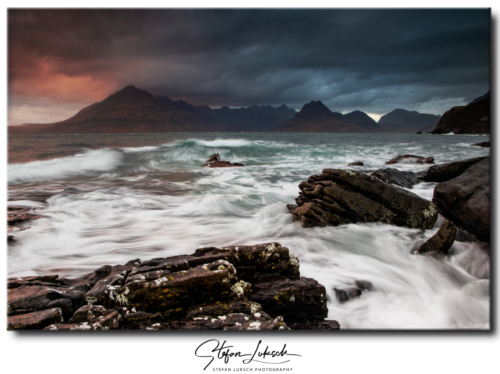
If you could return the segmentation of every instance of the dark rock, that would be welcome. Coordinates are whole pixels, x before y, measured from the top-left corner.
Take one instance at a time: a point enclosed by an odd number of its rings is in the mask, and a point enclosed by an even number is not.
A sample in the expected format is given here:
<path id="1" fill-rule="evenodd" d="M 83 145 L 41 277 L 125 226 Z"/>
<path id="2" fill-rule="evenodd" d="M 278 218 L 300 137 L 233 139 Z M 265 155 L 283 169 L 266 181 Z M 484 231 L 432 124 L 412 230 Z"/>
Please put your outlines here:
<path id="1" fill-rule="evenodd" d="M 19 223 L 33 220 L 42 218 L 46 218 L 46 216 L 38 214 L 29 213 L 29 209 L 25 210 L 9 210 L 7 216 L 7 223 L 10 225 Z"/>
<path id="2" fill-rule="evenodd" d="M 406 164 L 430 164 L 434 163 L 434 158 L 432 157 L 425 158 L 420 156 L 408 155 L 404 155 L 402 156 L 398 156 L 392 159 L 385 163 L 387 165 L 399 163 Z"/>
<path id="3" fill-rule="evenodd" d="M 337 321 L 333 320 L 323 320 L 325 321 L 318 320 L 314 320 L 316 321 L 295 322 L 288 325 L 292 330 L 298 329 L 301 330 L 340 330 L 340 325 Z"/>
<path id="4" fill-rule="evenodd" d="M 450 133 L 459 134 L 490 134 L 490 97 L 471 103 L 466 106 L 460 106 L 454 107 L 445 113 L 444 114 L 439 121 L 436 127 L 431 133 L 434 134 L 446 134 Z"/>
<path id="5" fill-rule="evenodd" d="M 345 302 L 361 295 L 362 294 L 362 290 L 356 287 L 350 287 L 352 288 L 342 289 L 334 288 L 337 300 L 341 303 Z"/>
<path id="6" fill-rule="evenodd" d="M 73 316 L 69 319 L 68 323 L 73 324 L 77 324 L 83 322 L 94 322 L 99 317 L 104 316 L 112 312 L 111 311 L 102 306 L 96 305 L 85 305 L 76 311 Z"/>
<path id="7" fill-rule="evenodd" d="M 481 161 L 487 157 L 477 157 L 479 158 L 474 158 L 433 166 L 429 167 L 428 171 L 420 179 L 427 182 L 444 182 L 452 179 L 457 177 L 463 173 L 472 166 Z"/>
<path id="8" fill-rule="evenodd" d="M 400 171 L 396 169 L 392 168 L 386 169 L 379 169 L 372 173 L 371 175 L 387 183 L 396 185 L 402 187 L 411 189 L 413 185 L 420 183 L 420 182 L 414 173 L 407 171 Z"/>
<path id="9" fill-rule="evenodd" d="M 479 240 L 490 243 L 490 175 L 489 156 L 487 158 L 473 165 L 459 176 L 446 182 L 439 183 L 434 190 L 433 203 L 438 207 L 439 211 L 443 216 L 452 221 L 458 226 L 466 230 L 475 235 Z"/>
<path id="10" fill-rule="evenodd" d="M 106 315 L 95 318 L 93 322 L 67 323 L 69 324 L 52 324 L 44 328 L 44 330 L 78 330 L 82 331 L 93 330 L 102 330 L 119 329 L 121 316 L 119 315 L 117 311 L 112 311 Z"/>
<path id="11" fill-rule="evenodd" d="M 265 282 L 253 284 L 249 299 L 262 305 L 263 309 L 272 316 L 283 316 L 285 323 L 302 322 L 316 320 L 322 320 L 327 317 L 328 312 L 325 286 L 320 285 L 315 279 L 303 277 L 297 280 L 291 280 L 285 278 L 271 282 Z"/>
<path id="12" fill-rule="evenodd" d="M 351 162 L 353 163 L 349 163 L 348 166 L 364 166 L 363 162 Z"/>
<path id="13" fill-rule="evenodd" d="M 244 166 L 244 164 L 238 163 L 233 163 L 226 161 L 213 161 L 215 162 L 208 163 L 202 166 L 205 167 L 215 168 L 226 167 L 240 167 Z"/>
<path id="14" fill-rule="evenodd" d="M 446 221 L 441 227 L 437 233 L 428 240 L 419 248 L 418 253 L 423 254 L 423 253 L 436 252 L 447 253 L 453 244 L 455 240 L 457 230 L 455 225 L 451 221 Z"/>
<path id="15" fill-rule="evenodd" d="M 364 280 L 356 280 L 355 283 L 356 287 L 360 289 L 362 291 L 372 291 L 373 287 L 372 283 L 368 281 Z"/>
<path id="16" fill-rule="evenodd" d="M 209 157 L 206 161 L 208 163 L 215 161 L 219 161 L 220 157 L 219 154 L 213 154 L 213 155 Z"/>
<path id="17" fill-rule="evenodd" d="M 258 303 L 250 301 L 247 299 L 240 299 L 242 300 L 222 301 L 218 301 L 214 303 L 208 303 L 197 305 L 193 307 L 187 311 L 187 317 L 192 318 L 199 316 L 215 316 L 226 315 L 230 313 L 237 313 L 250 314 L 252 315 L 258 312 L 262 311 L 262 306 Z"/>
<path id="18" fill-rule="evenodd" d="M 490 142 L 482 142 L 480 143 L 472 144 L 472 146 L 474 146 L 485 147 L 490 148 Z"/>
<path id="19" fill-rule="evenodd" d="M 438 216 L 434 204 L 408 191 L 387 184 L 374 177 L 348 170 L 332 169 L 325 169 L 321 175 L 311 176 L 307 182 L 302 182 L 299 187 L 301 191 L 299 197 L 296 201 L 299 207 L 291 211 L 294 220 L 300 221 L 303 227 L 337 225 L 362 222 L 381 222 L 398 226 L 407 226 L 411 228 L 429 229 L 434 225 Z"/>
<path id="20" fill-rule="evenodd" d="M 251 283 L 270 274 L 287 277 L 291 279 L 298 279 L 300 276 L 299 266 L 300 266 L 298 258 L 289 252 L 288 248 L 282 246 L 278 243 L 266 243 L 264 244 L 249 246 L 233 246 L 217 248 L 212 247 L 196 249 L 195 255 L 202 256 L 213 255 L 219 253 L 225 254 L 230 253 L 237 257 L 237 261 L 228 260 L 233 263 L 236 269 L 239 278 Z"/>
<path id="21" fill-rule="evenodd" d="M 415 133 L 417 134 L 422 134 L 422 131 L 418 131 L 418 132 Z"/>
<path id="22" fill-rule="evenodd" d="M 7 330 L 33 329 L 42 329 L 50 324 L 59 323 L 63 322 L 62 311 L 58 308 L 54 308 L 21 315 L 11 316 L 8 317 L 8 321 Z"/>

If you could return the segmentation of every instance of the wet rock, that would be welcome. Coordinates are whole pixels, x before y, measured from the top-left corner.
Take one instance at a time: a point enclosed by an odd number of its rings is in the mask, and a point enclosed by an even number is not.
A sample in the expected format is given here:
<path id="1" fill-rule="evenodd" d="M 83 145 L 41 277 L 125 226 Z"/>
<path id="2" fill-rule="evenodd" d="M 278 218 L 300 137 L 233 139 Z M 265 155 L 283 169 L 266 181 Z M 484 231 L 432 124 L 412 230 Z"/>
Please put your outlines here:
<path id="1" fill-rule="evenodd" d="M 128 283 L 113 295 L 116 305 L 134 307 L 138 310 L 149 312 L 184 311 L 195 302 L 212 301 L 228 299 L 234 295 L 231 287 L 236 280 L 236 271 L 233 265 L 223 260 L 219 260 L 210 264 L 201 265 L 186 271 L 180 271 L 158 279 L 152 282 L 136 281 Z"/>
<path id="2" fill-rule="evenodd" d="M 325 320 L 323 321 L 319 320 L 315 320 L 317 321 L 295 322 L 288 325 L 292 330 L 300 329 L 298 330 L 340 330 L 340 325 L 337 321 L 333 320 Z"/>
<path id="3" fill-rule="evenodd" d="M 345 302 L 354 298 L 357 297 L 361 296 L 362 292 L 361 288 L 356 287 L 352 287 L 350 288 L 344 289 L 334 288 L 335 293 L 337 300 L 341 303 Z"/>
<path id="4" fill-rule="evenodd" d="M 7 223 L 10 225 L 33 220 L 42 218 L 46 218 L 46 216 L 38 214 L 28 213 L 31 211 L 29 210 L 9 210 L 7 216 Z"/>
<path id="5" fill-rule="evenodd" d="M 474 146 L 485 147 L 490 148 L 490 142 L 482 142 L 480 143 L 472 144 L 472 146 Z"/>
<path id="6" fill-rule="evenodd" d="M 487 158 L 485 157 L 480 157 L 476 158 L 473 158 L 434 166 L 430 167 L 426 173 L 424 173 L 420 179 L 426 182 L 444 182 L 452 179 L 457 177 L 463 173 L 467 170 L 472 166 Z"/>
<path id="7" fill-rule="evenodd" d="M 451 221 L 446 221 L 441 227 L 437 233 L 428 240 L 419 248 L 418 253 L 423 254 L 423 253 L 436 252 L 447 253 L 453 244 L 455 240 L 457 230 L 455 225 Z"/>
<path id="8" fill-rule="evenodd" d="M 355 283 L 356 287 L 358 288 L 362 291 L 371 291 L 373 290 L 373 286 L 371 282 L 364 280 L 356 280 Z"/>
<path id="9" fill-rule="evenodd" d="M 76 311 L 72 317 L 68 321 L 68 323 L 73 324 L 77 324 L 83 322 L 93 322 L 99 317 L 104 316 L 112 312 L 111 311 L 102 306 L 96 305 L 85 305 Z"/>
<path id="10" fill-rule="evenodd" d="M 402 187 L 411 189 L 413 185 L 420 183 L 420 182 L 414 173 L 407 171 L 400 171 L 396 169 L 392 168 L 386 169 L 379 169 L 372 173 L 371 175 L 387 183 L 396 185 Z"/>
<path id="11" fill-rule="evenodd" d="M 24 314 L 13 316 L 8 316 L 8 322 L 7 329 L 10 330 L 33 329 L 42 329 L 47 326 L 51 324 L 64 322 L 61 309 L 57 308 L 50 309 Z"/>
<path id="12" fill-rule="evenodd" d="M 92 322 L 71 323 L 65 324 L 52 324 L 44 328 L 44 330 L 75 330 L 79 331 L 98 330 L 106 330 L 119 329 L 121 316 L 119 315 L 117 311 L 113 311 L 108 314 L 103 316 L 98 317 Z"/>
<path id="13" fill-rule="evenodd" d="M 335 226 L 343 224 L 363 222 L 380 222 L 400 226 L 406 226 L 411 228 L 430 229 L 436 221 L 438 216 L 434 204 L 410 192 L 385 183 L 374 177 L 348 170 L 332 169 L 325 169 L 322 174 L 310 177 L 307 181 L 298 185 L 301 191 L 296 201 L 299 207 L 292 210 L 293 220 L 301 222 L 303 227 L 324 226 Z"/>
<path id="14" fill-rule="evenodd" d="M 66 299 L 71 301 L 73 309 L 77 309 L 84 304 L 84 293 L 74 289 L 52 285 L 53 286 L 27 285 L 11 289 L 8 289 L 8 313 L 11 313 L 17 310 L 24 309 L 30 309 L 38 311 L 49 308 L 49 305 L 55 305 L 53 302 L 57 300 Z M 65 311 L 69 311 L 69 304 L 66 302 L 60 302 L 56 305 L 64 306 Z"/>
<path id="15" fill-rule="evenodd" d="M 357 162 L 353 162 L 348 164 L 348 166 L 364 166 L 363 162 L 359 162 L 359 161 Z"/>
<path id="16" fill-rule="evenodd" d="M 216 161 L 219 161 L 220 159 L 220 158 L 219 154 L 213 154 L 213 155 L 209 157 L 206 161 L 208 163 Z"/>
<path id="17" fill-rule="evenodd" d="M 215 162 L 208 163 L 202 166 L 205 167 L 215 168 L 228 167 L 240 167 L 244 166 L 244 164 L 238 163 L 233 163 L 226 161 L 213 161 Z"/>
<path id="18" fill-rule="evenodd" d="M 196 249 L 195 255 L 211 256 L 221 253 L 225 254 L 230 253 L 237 257 L 236 261 L 229 260 L 234 264 L 239 278 L 248 282 L 252 283 L 258 278 L 264 277 L 268 274 L 272 274 L 287 277 L 291 279 L 298 279 L 300 276 L 299 266 L 300 266 L 298 258 L 289 252 L 288 248 L 282 246 L 278 243 L 266 243 L 264 244 L 249 246 L 233 246 L 217 248 L 212 247 Z"/>
<path id="19" fill-rule="evenodd" d="M 408 155 L 404 155 L 402 156 L 398 156 L 390 160 L 385 163 L 387 165 L 399 163 L 406 164 L 430 164 L 434 163 L 434 158 L 432 157 L 425 158 L 420 156 Z"/>
<path id="20" fill-rule="evenodd" d="M 263 309 L 272 316 L 283 316 L 285 323 L 301 322 L 319 320 L 323 320 L 328 314 L 326 294 L 325 288 L 313 279 L 304 277 L 297 280 L 291 280 L 285 278 L 271 282 L 254 283 L 248 300 L 261 304 Z"/>
<path id="21" fill-rule="evenodd" d="M 440 213 L 445 217 L 453 222 L 458 226 L 473 234 L 481 241 L 490 243 L 490 175 L 489 156 L 487 158 L 473 165 L 459 176 L 446 182 L 439 183 L 434 190 L 433 202 L 438 208 Z"/>
<path id="22" fill-rule="evenodd" d="M 266 312 L 258 312 L 253 315 L 240 313 L 232 313 L 214 318 L 210 317 L 195 317 L 192 321 L 188 321 L 183 327 L 184 329 L 193 330 L 289 330 L 282 317 L 271 318 Z"/>

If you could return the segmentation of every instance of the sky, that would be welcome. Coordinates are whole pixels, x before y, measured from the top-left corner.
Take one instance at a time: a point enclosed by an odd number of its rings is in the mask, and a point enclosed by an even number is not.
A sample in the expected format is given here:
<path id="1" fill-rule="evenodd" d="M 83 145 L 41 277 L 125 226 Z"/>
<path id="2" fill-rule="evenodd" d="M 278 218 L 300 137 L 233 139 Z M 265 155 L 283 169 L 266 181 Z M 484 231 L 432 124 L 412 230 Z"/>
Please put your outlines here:
<path id="1" fill-rule="evenodd" d="M 320 100 L 333 111 L 345 113 L 355 110 L 367 112 L 375 119 L 397 108 L 441 115 L 453 106 L 465 104 L 489 91 L 490 31 L 490 14 L 488 9 L 395 10 L 285 9 L 250 10 L 246 9 L 108 10 L 9 9 L 8 14 L 8 95 L 9 125 L 56 122 L 68 118 L 84 107 L 103 99 L 130 84 L 148 92 L 199 105 L 240 107 L 254 105 L 287 105 L 297 110 L 312 100 Z"/>

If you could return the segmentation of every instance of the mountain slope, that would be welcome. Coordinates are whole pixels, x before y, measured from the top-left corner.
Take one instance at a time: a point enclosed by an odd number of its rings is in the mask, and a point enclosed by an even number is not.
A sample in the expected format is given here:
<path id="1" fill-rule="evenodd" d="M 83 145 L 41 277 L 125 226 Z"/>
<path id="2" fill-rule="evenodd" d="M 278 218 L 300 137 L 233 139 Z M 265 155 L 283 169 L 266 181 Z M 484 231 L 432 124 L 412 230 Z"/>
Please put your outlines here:
<path id="1" fill-rule="evenodd" d="M 449 133 L 460 134 L 490 134 L 490 98 L 488 94 L 482 99 L 480 98 L 476 99 L 467 105 L 454 107 L 445 113 L 440 120 L 435 129 L 431 131 L 431 134 L 445 134 Z"/>
<path id="2" fill-rule="evenodd" d="M 340 133 L 357 132 L 375 132 L 379 130 L 378 124 L 365 113 L 358 111 L 353 112 L 343 115 L 341 113 L 333 112 L 329 109 L 320 101 L 313 101 L 303 106 L 305 107 L 290 120 L 275 130 L 279 132 L 336 132 Z"/>
<path id="3" fill-rule="evenodd" d="M 416 111 L 409 111 L 402 109 L 395 109 L 380 118 L 378 123 L 383 130 L 389 132 L 414 133 L 418 131 L 427 132 L 431 131 L 437 124 L 439 122 L 440 116 L 429 114 L 420 113 Z"/>

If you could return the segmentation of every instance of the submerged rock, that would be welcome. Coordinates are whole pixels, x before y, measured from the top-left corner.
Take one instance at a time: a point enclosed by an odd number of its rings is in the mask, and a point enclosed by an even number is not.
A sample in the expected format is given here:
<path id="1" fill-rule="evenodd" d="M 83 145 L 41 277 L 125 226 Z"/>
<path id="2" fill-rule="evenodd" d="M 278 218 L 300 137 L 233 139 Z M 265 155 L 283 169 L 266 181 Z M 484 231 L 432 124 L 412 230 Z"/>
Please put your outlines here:
<path id="1" fill-rule="evenodd" d="M 476 163 L 460 175 L 446 182 L 439 183 L 434 190 L 433 202 L 437 207 L 442 215 L 456 224 L 460 227 L 473 234 L 480 240 L 486 242 L 490 243 L 490 165 L 489 167 L 490 158 L 488 157 Z"/>
<path id="2" fill-rule="evenodd" d="M 472 146 L 474 146 L 485 147 L 490 148 L 490 142 L 482 142 L 480 143 L 472 144 Z"/>
<path id="3" fill-rule="evenodd" d="M 215 161 L 219 161 L 220 157 L 219 154 L 213 154 L 213 155 L 209 157 L 206 161 L 208 163 Z"/>
<path id="4" fill-rule="evenodd" d="M 335 293 L 337 300 L 341 303 L 345 302 L 354 298 L 357 297 L 361 296 L 362 292 L 362 290 L 356 287 L 350 287 L 352 288 L 342 289 L 334 288 Z"/>
<path id="5" fill-rule="evenodd" d="M 441 227 L 438 232 L 423 244 L 418 250 L 419 254 L 434 252 L 447 253 L 453 244 L 455 240 L 457 229 L 455 225 L 451 221 L 446 221 Z"/>
<path id="6" fill-rule="evenodd" d="M 205 167 L 215 168 L 226 167 L 240 167 L 244 166 L 244 164 L 238 163 L 233 163 L 226 161 L 213 161 L 215 162 L 208 163 L 202 166 Z"/>
<path id="7" fill-rule="evenodd" d="M 430 164 L 434 163 L 434 158 L 432 157 L 425 158 L 420 156 L 408 155 L 404 155 L 402 156 L 398 156 L 390 160 L 385 163 L 387 165 L 399 163 L 406 164 Z"/>
<path id="8" fill-rule="evenodd" d="M 438 165 L 429 167 L 428 171 L 422 174 L 419 179 L 420 179 L 426 182 L 444 182 L 452 179 L 457 177 L 463 173 L 472 166 L 485 159 L 487 157 L 479 157 Z"/>
<path id="9" fill-rule="evenodd" d="M 348 164 L 348 166 L 364 166 L 363 162 L 356 161 L 358 162 L 353 162 Z"/>
<path id="10" fill-rule="evenodd" d="M 411 189 L 413 185 L 420 183 L 417 177 L 414 173 L 407 171 L 400 171 L 396 169 L 392 168 L 386 169 L 379 169 L 372 173 L 371 175 L 387 183 L 396 185 L 402 187 Z"/>
<path id="11" fill-rule="evenodd" d="M 436 221 L 438 216 L 434 204 L 410 192 L 383 182 L 377 178 L 349 170 L 331 169 L 325 169 L 322 174 L 313 176 L 299 185 L 301 192 L 296 200 L 298 208 L 289 207 L 295 221 L 300 221 L 303 227 L 324 226 L 335 226 L 343 224 L 363 222 L 379 222 L 413 228 L 427 229 L 432 227 Z"/>

